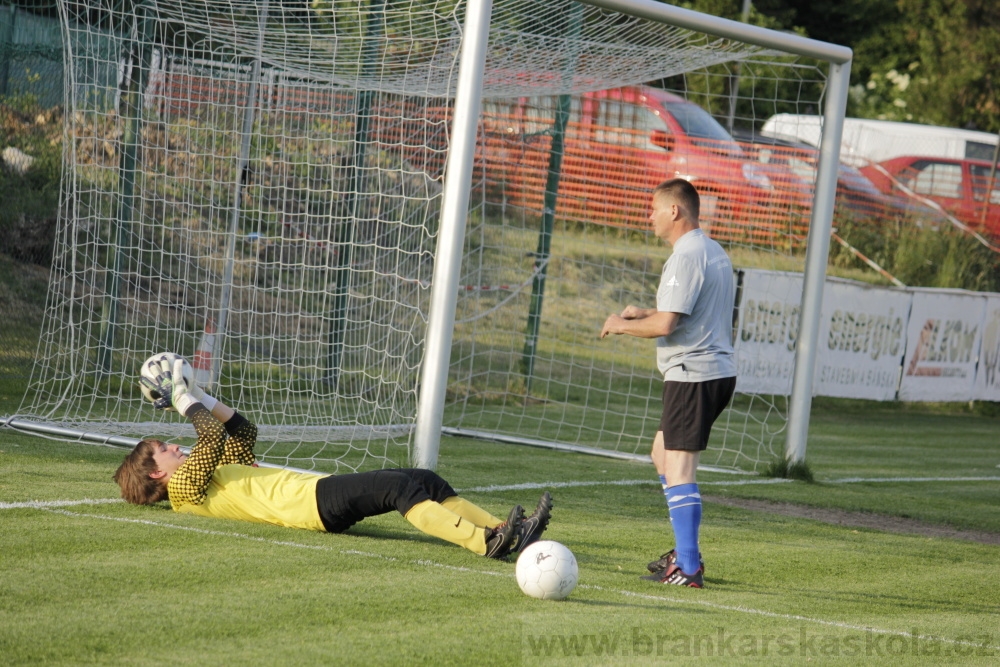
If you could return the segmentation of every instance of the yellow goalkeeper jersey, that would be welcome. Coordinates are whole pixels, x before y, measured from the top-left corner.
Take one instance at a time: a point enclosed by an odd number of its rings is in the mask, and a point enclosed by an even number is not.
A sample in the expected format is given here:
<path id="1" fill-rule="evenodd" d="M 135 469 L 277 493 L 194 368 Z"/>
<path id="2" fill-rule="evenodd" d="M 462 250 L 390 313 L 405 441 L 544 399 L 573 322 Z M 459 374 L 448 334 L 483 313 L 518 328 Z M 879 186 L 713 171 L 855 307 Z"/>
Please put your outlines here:
<path id="1" fill-rule="evenodd" d="M 205 516 L 267 523 L 284 526 L 324 531 L 317 506 L 316 489 L 320 476 L 272 468 L 254 468 L 253 446 L 256 439 L 256 427 L 238 414 L 223 427 L 205 408 L 195 411 L 191 418 L 198 435 L 198 441 L 187 460 L 173 475 L 168 483 L 168 493 L 172 508 L 178 512 Z"/>

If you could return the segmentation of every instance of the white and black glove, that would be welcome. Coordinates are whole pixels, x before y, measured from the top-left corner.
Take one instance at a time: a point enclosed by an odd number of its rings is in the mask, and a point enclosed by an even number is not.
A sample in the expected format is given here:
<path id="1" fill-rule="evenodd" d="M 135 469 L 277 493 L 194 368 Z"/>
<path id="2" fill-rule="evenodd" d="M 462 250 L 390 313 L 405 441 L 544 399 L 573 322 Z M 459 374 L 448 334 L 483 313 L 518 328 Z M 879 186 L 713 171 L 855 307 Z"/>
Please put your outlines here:
<path id="1" fill-rule="evenodd" d="M 207 409 L 211 410 L 217 402 L 213 397 L 209 396 L 191 380 L 190 387 L 183 376 L 184 360 L 179 358 L 172 362 L 168 359 L 160 360 L 157 372 L 152 379 L 141 376 L 140 380 L 150 391 L 150 395 L 154 398 L 153 408 L 163 410 L 175 410 L 185 416 L 188 409 L 196 403 L 203 403 Z"/>

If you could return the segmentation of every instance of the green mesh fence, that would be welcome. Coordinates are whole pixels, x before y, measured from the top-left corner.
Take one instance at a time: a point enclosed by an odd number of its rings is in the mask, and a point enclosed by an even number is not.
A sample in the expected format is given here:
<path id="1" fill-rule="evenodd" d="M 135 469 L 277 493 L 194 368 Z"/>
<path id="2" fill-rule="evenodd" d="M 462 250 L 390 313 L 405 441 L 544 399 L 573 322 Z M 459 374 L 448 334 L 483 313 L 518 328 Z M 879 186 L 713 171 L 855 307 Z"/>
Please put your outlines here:
<path id="1" fill-rule="evenodd" d="M 55 2 L 48 4 L 31 3 L 31 8 L 20 7 L 17 3 L 0 3 L 0 97 L 32 96 L 41 107 L 53 107 L 63 102 L 63 45 L 56 6 Z"/>
<path id="2" fill-rule="evenodd" d="M 3 166 L 0 172 L 0 322 L 0 394 L 16 395 L 30 374 L 40 328 L 57 211 L 62 124 L 58 107 L 63 104 L 63 46 L 56 2 L 36 3 L 0 3 L 0 150 L 3 154 Z"/>

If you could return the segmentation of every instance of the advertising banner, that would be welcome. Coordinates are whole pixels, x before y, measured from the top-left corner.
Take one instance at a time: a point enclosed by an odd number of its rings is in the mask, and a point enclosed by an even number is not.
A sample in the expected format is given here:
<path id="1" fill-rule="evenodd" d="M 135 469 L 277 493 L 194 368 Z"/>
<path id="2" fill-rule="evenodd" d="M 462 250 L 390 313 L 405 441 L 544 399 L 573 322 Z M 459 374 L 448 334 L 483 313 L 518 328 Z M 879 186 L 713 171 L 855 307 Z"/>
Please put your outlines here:
<path id="1" fill-rule="evenodd" d="M 981 349 L 977 369 L 974 394 L 975 400 L 1000 401 L 1000 294 L 989 294 L 986 300 Z"/>
<path id="2" fill-rule="evenodd" d="M 898 397 L 902 400 L 929 401 L 966 401 L 972 399 L 976 380 L 976 369 L 982 335 L 984 313 L 987 299 L 984 295 L 955 290 L 912 289 L 913 298 L 907 334 L 907 345 Z"/>
<path id="3" fill-rule="evenodd" d="M 803 274 L 748 269 L 743 272 L 742 289 L 739 302 L 738 326 L 734 343 L 738 371 L 737 392 L 790 395 L 794 368 L 794 351 L 798 333 L 799 314 L 803 283 Z"/>
<path id="4" fill-rule="evenodd" d="M 814 388 L 815 395 L 876 400 L 895 400 L 903 358 L 906 348 L 907 325 L 912 297 L 908 291 L 867 285 L 855 282 L 828 278 L 825 284 L 822 318 L 820 328 Z"/>

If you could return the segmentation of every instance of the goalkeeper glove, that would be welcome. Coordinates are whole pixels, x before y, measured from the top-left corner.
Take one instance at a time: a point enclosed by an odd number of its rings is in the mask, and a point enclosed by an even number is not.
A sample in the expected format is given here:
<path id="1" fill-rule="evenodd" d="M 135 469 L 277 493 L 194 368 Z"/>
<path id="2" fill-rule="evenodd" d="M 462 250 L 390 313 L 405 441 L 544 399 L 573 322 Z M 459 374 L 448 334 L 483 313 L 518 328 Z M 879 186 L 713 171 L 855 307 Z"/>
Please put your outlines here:
<path id="1" fill-rule="evenodd" d="M 210 411 L 217 401 L 206 394 L 192 382 L 189 388 L 183 376 L 184 359 L 177 359 L 172 362 L 166 358 L 160 361 L 157 375 L 152 380 L 145 377 L 139 379 L 149 390 L 154 399 L 153 405 L 154 409 L 167 410 L 173 409 L 184 415 L 193 404 L 201 401 Z"/>
<path id="2" fill-rule="evenodd" d="M 173 410 L 171 396 L 173 388 L 172 368 L 170 362 L 161 360 L 147 364 L 147 371 L 152 377 L 140 376 L 139 382 L 149 390 L 149 394 L 153 401 L 153 408 L 159 410 Z"/>
<path id="3" fill-rule="evenodd" d="M 173 379 L 173 384 L 170 397 L 171 403 L 175 410 L 186 416 L 189 408 L 200 400 L 204 396 L 204 392 L 192 383 L 191 387 L 188 386 L 183 376 L 183 370 L 184 360 L 179 358 L 174 360 L 171 375 Z"/>
<path id="4" fill-rule="evenodd" d="M 174 377 L 181 377 L 181 383 L 187 387 L 187 395 L 194 399 L 189 405 L 196 403 L 201 403 L 210 413 L 218 401 L 206 394 L 204 389 L 195 384 L 194 377 L 189 384 L 184 378 L 183 372 L 184 368 L 184 360 L 178 359 L 174 364 Z"/>

